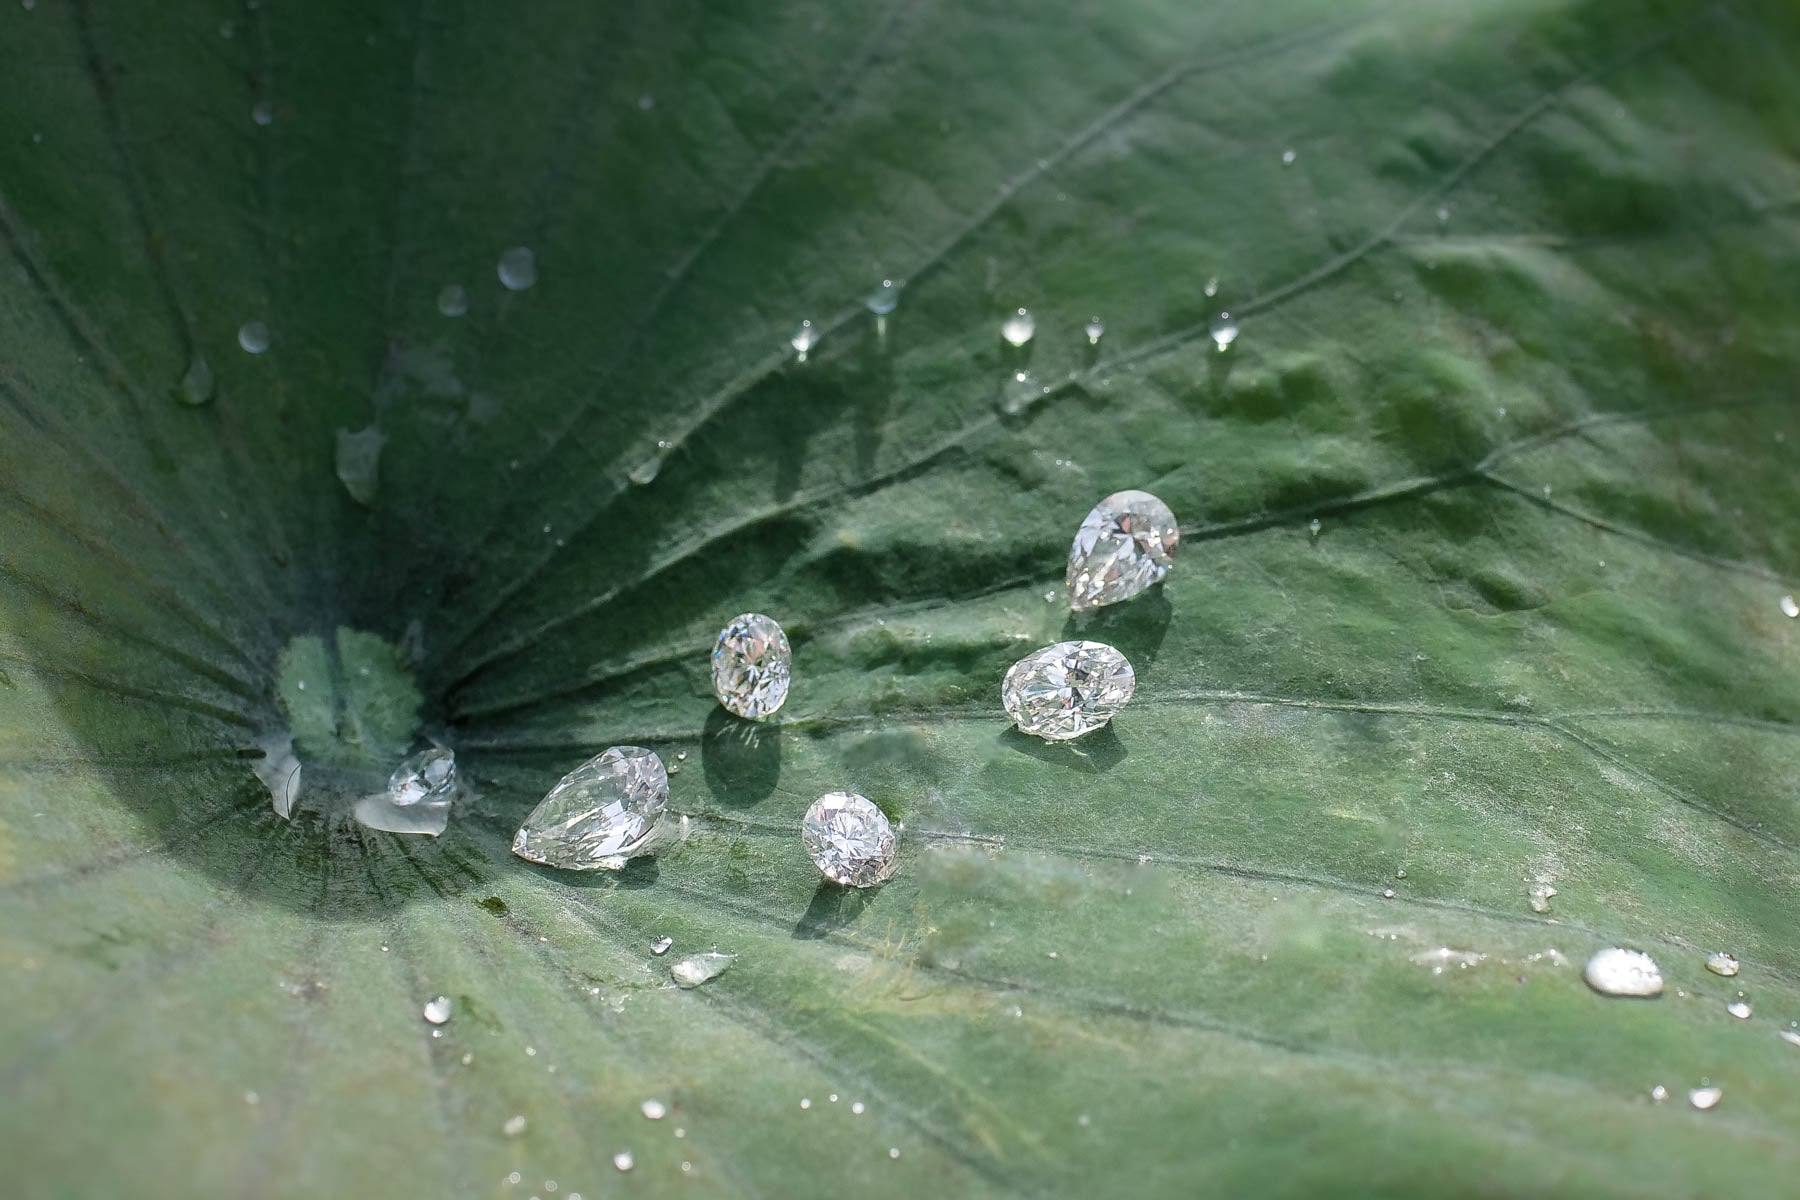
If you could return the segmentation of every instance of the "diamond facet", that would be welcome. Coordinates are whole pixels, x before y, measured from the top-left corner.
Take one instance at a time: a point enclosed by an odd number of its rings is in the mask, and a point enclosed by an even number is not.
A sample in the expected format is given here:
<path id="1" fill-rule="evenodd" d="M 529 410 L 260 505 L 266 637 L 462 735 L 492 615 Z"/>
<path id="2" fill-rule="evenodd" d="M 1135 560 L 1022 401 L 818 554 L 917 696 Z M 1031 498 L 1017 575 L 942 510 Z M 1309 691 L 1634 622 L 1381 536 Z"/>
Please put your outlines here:
<path id="1" fill-rule="evenodd" d="M 1111 646 L 1091 641 L 1067 641 L 1048 646 L 1015 663 L 1004 679 L 1002 694 L 1006 711 L 1022 732 L 1049 740 L 1070 740 L 1105 725 L 1130 699 L 1135 688 L 1135 673 L 1123 654 Z"/>
<path id="2" fill-rule="evenodd" d="M 862 795 L 839 791 L 825 794 L 812 804 L 802 820 L 801 836 L 809 854 L 827 880 L 849 887 L 870 887 L 887 881 L 897 868 L 896 835 L 882 810 Z"/>
<path id="3" fill-rule="evenodd" d="M 395 833 L 438 835 L 446 828 L 456 789 L 456 773 L 453 751 L 434 746 L 409 756 L 392 772 L 385 791 L 364 796 L 354 806 L 355 819 L 365 827 Z"/>
<path id="4" fill-rule="evenodd" d="M 1171 510 L 1160 499 L 1144 491 L 1126 490 L 1107 496 L 1086 516 L 1076 534 L 1070 550 L 1066 580 L 1071 608 L 1080 611 L 1124 601 L 1165 578 L 1179 545 L 1179 527 Z"/>
<path id="5" fill-rule="evenodd" d="M 614 868 L 644 850 L 669 799 L 668 775 L 658 755 L 635 745 L 610 748 L 569 773 L 550 790 L 516 833 L 511 850 L 518 856 L 542 864 L 574 870 Z"/>
<path id="6" fill-rule="evenodd" d="M 727 710 L 741 717 L 759 719 L 777 711 L 787 699 L 791 669 L 791 649 L 785 633 L 773 619 L 757 612 L 737 615 L 719 634 L 712 657 L 712 681 L 716 697 Z"/>

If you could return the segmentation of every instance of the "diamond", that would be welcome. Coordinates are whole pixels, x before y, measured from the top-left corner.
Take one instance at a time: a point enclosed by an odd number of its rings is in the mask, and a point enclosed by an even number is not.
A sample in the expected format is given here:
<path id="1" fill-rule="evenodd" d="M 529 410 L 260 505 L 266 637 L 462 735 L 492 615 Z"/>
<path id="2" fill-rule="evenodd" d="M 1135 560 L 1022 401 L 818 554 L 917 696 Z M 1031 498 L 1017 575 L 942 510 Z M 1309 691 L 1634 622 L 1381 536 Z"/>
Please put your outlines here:
<path id="1" fill-rule="evenodd" d="M 744 718 L 759 719 L 779 710 L 788 696 L 791 668 L 791 647 L 778 622 L 760 612 L 737 615 L 719 634 L 712 657 L 712 682 L 717 699 L 729 711 Z"/>
<path id="2" fill-rule="evenodd" d="M 542 864 L 574 870 L 612 869 L 645 850 L 669 798 L 668 776 L 658 755 L 638 746 L 611 747 L 563 777 L 540 802 L 516 833 L 511 850 L 518 856 Z"/>
<path id="3" fill-rule="evenodd" d="M 1066 580 L 1071 608 L 1080 611 L 1118 603 L 1163 580 L 1171 565 L 1179 543 L 1179 527 L 1171 510 L 1160 499 L 1144 491 L 1126 490 L 1107 496 L 1089 512 L 1077 531 L 1070 550 Z"/>
<path id="4" fill-rule="evenodd" d="M 1006 675 L 1001 693 L 1006 710 L 1021 732 L 1050 740 L 1073 739 L 1107 724 L 1129 701 L 1135 688 L 1135 673 L 1123 654 L 1109 645 L 1088 641 L 1066 641 L 1046 647 L 1016 662 Z"/>
<path id="5" fill-rule="evenodd" d="M 385 791 L 362 796 L 354 806 L 354 817 L 365 827 L 395 833 L 438 835 L 446 828 L 456 788 L 456 774 L 453 751 L 434 747 L 419 752 L 405 759 L 391 774 Z"/>
<path id="6" fill-rule="evenodd" d="M 811 858 L 826 878 L 845 887 L 870 887 L 887 881 L 896 870 L 896 836 L 885 814 L 873 803 L 859 794 L 839 791 L 823 795 L 808 808 L 801 825 L 801 837 Z"/>

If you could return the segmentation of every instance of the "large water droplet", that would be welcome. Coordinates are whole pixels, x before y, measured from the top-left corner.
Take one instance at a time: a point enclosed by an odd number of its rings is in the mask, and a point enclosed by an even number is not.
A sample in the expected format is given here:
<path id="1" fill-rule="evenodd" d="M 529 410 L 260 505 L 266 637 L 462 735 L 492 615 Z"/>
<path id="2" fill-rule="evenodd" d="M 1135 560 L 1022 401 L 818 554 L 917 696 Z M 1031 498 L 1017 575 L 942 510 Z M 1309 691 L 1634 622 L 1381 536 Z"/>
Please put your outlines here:
<path id="1" fill-rule="evenodd" d="M 1731 977 L 1737 975 L 1740 969 L 1740 964 L 1734 955 L 1724 952 L 1715 952 L 1707 957 L 1705 964 L 1706 968 L 1715 974 L 1726 977 Z"/>
<path id="2" fill-rule="evenodd" d="M 1026 308 L 1021 307 L 1003 321 L 1001 328 L 1002 337 L 1009 344 L 1015 347 L 1021 347 L 1031 340 L 1035 332 L 1035 320 Z"/>
<path id="3" fill-rule="evenodd" d="M 1748 1019 L 1752 1014 L 1752 1007 L 1740 992 L 1739 998 L 1727 1004 L 1727 1013 L 1736 1019 Z"/>
<path id="4" fill-rule="evenodd" d="M 449 1021 L 452 1015 L 453 1004 L 450 998 L 440 994 L 427 1002 L 423 1009 L 423 1016 L 426 1021 L 434 1025 L 442 1025 Z"/>
<path id="5" fill-rule="evenodd" d="M 1705 1086 L 1691 1089 L 1689 1093 L 1690 1104 L 1695 1108 L 1701 1110 L 1708 1110 L 1716 1106 L 1722 1098 L 1722 1088 L 1715 1086 Z"/>
<path id="6" fill-rule="evenodd" d="M 711 952 L 687 957 L 673 964 L 670 970 L 671 977 L 678 986 L 685 989 L 701 986 L 725 972 L 736 956 Z"/>
<path id="7" fill-rule="evenodd" d="M 1217 349 L 1222 352 L 1228 348 L 1237 339 L 1239 328 L 1229 312 L 1222 312 L 1210 322 L 1209 334 Z"/>
<path id="8" fill-rule="evenodd" d="M 274 113 L 272 103 L 266 99 L 258 102 L 252 107 L 251 116 L 254 123 L 259 126 L 269 126 L 272 122 Z"/>
<path id="9" fill-rule="evenodd" d="M 1660 995 L 1663 988 L 1663 979 L 1657 965 L 1650 956 L 1640 951 L 1614 947 L 1609 947 L 1596 952 L 1583 968 L 1583 979 L 1596 991 L 1606 995 L 1632 997 L 1652 997 Z"/>
<path id="10" fill-rule="evenodd" d="M 467 314 L 468 300 L 466 289 L 461 284 L 448 284 L 441 289 L 437 298 L 437 305 L 441 314 L 448 317 L 459 317 Z"/>
<path id="11" fill-rule="evenodd" d="M 900 286 L 890 279 L 883 279 L 880 283 L 864 300 L 864 304 L 871 313 L 878 315 L 885 315 L 892 312 L 897 306 L 900 295 Z"/>
<path id="12" fill-rule="evenodd" d="M 497 273 L 500 281 L 508 290 L 519 291 L 530 289 L 538 280 L 538 271 L 533 251 L 529 247 L 515 246 L 504 251 L 498 260 Z"/>
<path id="13" fill-rule="evenodd" d="M 215 381 L 212 369 L 204 356 L 196 350 L 183 377 L 174 390 L 174 397 L 182 403 L 193 406 L 206 404 L 214 395 Z"/>
<path id="14" fill-rule="evenodd" d="M 251 354 L 261 354 L 270 347 L 270 330 L 264 322 L 252 320 L 242 325 L 238 332 L 238 341 L 241 348 Z"/>

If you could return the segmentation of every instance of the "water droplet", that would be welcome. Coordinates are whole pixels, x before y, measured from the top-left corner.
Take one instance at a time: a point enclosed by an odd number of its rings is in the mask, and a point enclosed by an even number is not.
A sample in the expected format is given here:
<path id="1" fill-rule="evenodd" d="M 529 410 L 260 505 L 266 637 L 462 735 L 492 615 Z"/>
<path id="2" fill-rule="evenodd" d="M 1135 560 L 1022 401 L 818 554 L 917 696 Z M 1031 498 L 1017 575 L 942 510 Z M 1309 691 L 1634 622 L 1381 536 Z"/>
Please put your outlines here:
<path id="1" fill-rule="evenodd" d="M 670 970 L 671 978 L 680 987 L 686 989 L 700 986 L 716 978 L 727 970 L 736 956 L 712 952 L 688 957 L 673 964 Z"/>
<path id="2" fill-rule="evenodd" d="M 471 1065 L 474 1060 L 474 1055 L 472 1051 L 466 1052 L 462 1055 L 461 1060 L 462 1065 L 467 1066 Z"/>
<path id="3" fill-rule="evenodd" d="M 673 946 L 673 939 L 668 936 L 662 936 L 655 939 L 650 945 L 650 951 L 653 956 L 662 956 Z"/>
<path id="4" fill-rule="evenodd" d="M 662 463 L 662 455 L 656 455 L 646 459 L 630 470 L 627 477 L 631 483 L 638 486 L 648 486 L 658 477 Z"/>
<path id="5" fill-rule="evenodd" d="M 662 1101 L 655 1099 L 646 1099 L 640 1106 L 643 1117 L 652 1120 L 662 1120 L 667 1114 L 667 1107 Z"/>
<path id="6" fill-rule="evenodd" d="M 448 317 L 459 317 L 466 314 L 468 306 L 467 290 L 460 284 L 448 284 L 441 289 L 437 298 L 437 306 L 441 314 Z"/>
<path id="7" fill-rule="evenodd" d="M 829 1102 L 834 1103 L 838 1102 L 839 1098 L 839 1095 L 835 1093 L 830 1093 L 828 1097 Z"/>
<path id="8" fill-rule="evenodd" d="M 680 1170 L 685 1173 L 691 1173 L 693 1169 L 692 1161 L 684 1160 L 680 1164 Z"/>
<path id="9" fill-rule="evenodd" d="M 355 819 L 365 827 L 394 833 L 438 835 L 446 828 L 457 787 L 454 755 L 450 750 L 434 747 L 408 757 L 393 772 L 384 791 L 363 796 L 354 804 Z"/>
<path id="10" fill-rule="evenodd" d="M 1209 277 L 1204 285 L 1203 290 L 1205 296 L 1210 298 L 1216 296 L 1219 288 L 1219 281 L 1217 277 Z"/>
<path id="11" fill-rule="evenodd" d="M 387 438 L 378 426 L 372 425 L 356 432 L 342 429 L 336 430 L 335 474 L 351 498 L 365 506 L 372 506 L 379 491 L 379 460 Z"/>
<path id="12" fill-rule="evenodd" d="M 1282 165 L 1291 165 L 1297 160 L 1297 152 L 1290 148 L 1283 151 L 1281 157 Z"/>
<path id="13" fill-rule="evenodd" d="M 801 320 L 799 327 L 790 339 L 790 343 L 796 352 L 798 361 L 805 361 L 808 352 L 817 345 L 822 336 L 821 331 L 816 328 L 810 319 Z"/>
<path id="14" fill-rule="evenodd" d="M 1667 1100 L 1669 1093 L 1665 1086 L 1659 1084 L 1652 1087 L 1650 1091 L 1650 1097 L 1654 1103 L 1661 1103 Z"/>
<path id="15" fill-rule="evenodd" d="M 1210 322 L 1209 333 L 1218 351 L 1224 352 L 1236 339 L 1239 331 L 1237 324 L 1228 312 L 1222 312 Z"/>
<path id="16" fill-rule="evenodd" d="M 1733 1017 L 1739 1019 L 1748 1019 L 1752 1014 L 1752 1007 L 1743 997 L 1743 993 L 1739 993 L 1739 998 L 1728 1004 L 1726 1011 Z"/>
<path id="17" fill-rule="evenodd" d="M 898 1147 L 890 1147 L 888 1151 L 888 1157 L 891 1159 L 898 1159 L 901 1153 Z"/>
<path id="18" fill-rule="evenodd" d="M 1384 889 L 1380 896 L 1385 899 L 1392 899 L 1396 897 L 1396 893 L 1394 889 L 1388 888 L 1390 889 Z"/>
<path id="19" fill-rule="evenodd" d="M 1441 223 L 1447 222 L 1450 217 L 1450 210 L 1446 207 L 1439 207 L 1436 211 L 1436 219 Z"/>
<path id="20" fill-rule="evenodd" d="M 267 100 L 257 101 L 251 112 L 251 118 L 256 125 L 265 127 L 271 125 L 273 118 L 273 107 L 271 102 Z"/>
<path id="21" fill-rule="evenodd" d="M 800 1108 L 804 1110 L 810 1109 L 812 1105 L 812 1102 L 810 1098 L 802 1098 L 800 1101 Z"/>
<path id="22" fill-rule="evenodd" d="M 1104 321 L 1096 314 L 1087 322 L 1084 329 L 1090 345 L 1097 345 L 1105 331 Z"/>
<path id="23" fill-rule="evenodd" d="M 1396 878 L 1401 879 L 1407 878 L 1407 871 L 1403 868 L 1401 868 L 1396 871 Z"/>
<path id="24" fill-rule="evenodd" d="M 1035 320 L 1026 308 L 1021 307 L 1003 321 L 1001 328 L 1001 335 L 1006 342 L 1015 347 L 1021 347 L 1031 340 L 1035 332 Z"/>
<path id="25" fill-rule="evenodd" d="M 1083 1128 L 1087 1128 L 1091 1126 L 1091 1116 L 1087 1113 L 1080 1113 L 1077 1118 L 1077 1124 Z"/>
<path id="26" fill-rule="evenodd" d="M 1546 913 L 1551 909 L 1550 900 L 1558 894 L 1557 889 L 1547 883 L 1540 883 L 1533 886 L 1529 891 L 1528 895 L 1530 908 L 1537 913 Z"/>
<path id="27" fill-rule="evenodd" d="M 1800 1046 L 1800 1031 L 1792 1028 L 1784 1029 L 1778 1031 L 1778 1035 L 1785 1041 L 1792 1045 Z"/>
<path id="28" fill-rule="evenodd" d="M 1596 952 L 1584 966 L 1583 977 L 1590 987 L 1604 995 L 1634 997 L 1655 997 L 1663 990 L 1663 979 L 1657 965 L 1650 956 L 1640 951 L 1614 947 L 1609 947 Z"/>
<path id="29" fill-rule="evenodd" d="M 858 1101 L 851 1104 L 851 1110 L 854 1115 L 862 1115 L 866 1110 L 865 1106 L 863 1102 Z"/>
<path id="30" fill-rule="evenodd" d="M 174 390 L 174 397 L 182 403 L 192 406 L 204 405 L 214 395 L 215 381 L 212 369 L 204 356 L 196 351 L 193 356 L 186 372 Z"/>
<path id="31" fill-rule="evenodd" d="M 21 6 L 23 10 L 29 12 L 34 10 L 36 6 L 37 0 L 21 0 Z"/>
<path id="32" fill-rule="evenodd" d="M 1706 968 L 1715 974 L 1726 977 L 1736 976 L 1739 972 L 1741 966 L 1735 956 L 1725 952 L 1715 952 L 1707 957 L 1705 964 Z"/>
<path id="33" fill-rule="evenodd" d="M 619 1172 L 628 1172 L 634 1167 L 634 1159 L 631 1151 L 625 1150 L 615 1154 L 612 1159 L 613 1164 Z"/>
<path id="34" fill-rule="evenodd" d="M 1794 596 L 1790 594 L 1781 596 L 1780 607 L 1784 615 L 1790 618 L 1800 618 L 1800 602 L 1797 602 Z"/>
<path id="35" fill-rule="evenodd" d="M 1716 1106 L 1722 1098 L 1722 1088 L 1715 1086 L 1704 1086 L 1689 1090 L 1689 1103 L 1695 1108 L 1701 1110 L 1708 1110 Z"/>
<path id="36" fill-rule="evenodd" d="M 452 1002 L 450 998 L 440 994 L 426 1003 L 423 1009 L 424 1019 L 434 1025 L 444 1025 L 452 1016 Z"/>
<path id="37" fill-rule="evenodd" d="M 890 279 L 883 279 L 880 283 L 864 300 L 865 307 L 872 313 L 878 315 L 885 315 L 893 311 L 897 306 L 900 294 L 900 286 Z"/>
<path id="38" fill-rule="evenodd" d="M 1135 672 L 1125 656 L 1112 646 L 1090 641 L 1066 641 L 1041 649 L 1012 665 L 1002 682 L 1003 707 L 1022 733 L 1055 741 L 1073 739 L 1105 725 L 1128 703 L 1135 689 Z"/>
<path id="39" fill-rule="evenodd" d="M 524 246 L 515 246 L 504 251 L 498 260 L 497 273 L 500 281 L 508 290 L 519 291 L 530 289 L 538 280 L 538 271 L 533 250 Z"/>
<path id="40" fill-rule="evenodd" d="M 1311 537 L 1316 538 L 1320 535 L 1322 527 L 1320 519 L 1315 517 L 1310 520 L 1308 527 L 1309 533 Z"/>
<path id="41" fill-rule="evenodd" d="M 637 104 L 641 111 L 648 111 L 654 108 L 655 104 L 655 99 L 650 93 L 644 93 L 639 96 L 637 100 Z"/>
<path id="42" fill-rule="evenodd" d="M 524 1115 L 515 1115 L 504 1122 L 502 1129 L 504 1134 L 509 1137 L 518 1137 L 525 1132 L 527 1123 Z M 515 1176 L 514 1182 L 518 1181 Z"/>
<path id="43" fill-rule="evenodd" d="M 238 341 L 241 348 L 249 354 L 261 354 L 270 347 L 270 332 L 268 327 L 263 321 L 250 321 L 242 325 L 238 332 Z"/>
<path id="44" fill-rule="evenodd" d="M 659 757 L 645 747 L 613 746 L 564 776 L 546 795 L 517 831 L 511 849 L 516 856 L 545 865 L 573 870 L 614 869 L 644 851 L 670 796 L 667 773 Z"/>

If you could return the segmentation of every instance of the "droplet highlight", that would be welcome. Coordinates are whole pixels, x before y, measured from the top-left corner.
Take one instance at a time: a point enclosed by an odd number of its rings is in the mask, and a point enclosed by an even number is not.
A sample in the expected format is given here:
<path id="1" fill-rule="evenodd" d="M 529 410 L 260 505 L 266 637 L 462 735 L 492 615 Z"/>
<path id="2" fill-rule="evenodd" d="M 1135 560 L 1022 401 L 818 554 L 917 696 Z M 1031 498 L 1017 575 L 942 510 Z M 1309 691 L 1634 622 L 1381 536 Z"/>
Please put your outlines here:
<path id="1" fill-rule="evenodd" d="M 1584 965 L 1583 978 L 1593 990 L 1604 995 L 1647 998 L 1661 995 L 1664 983 L 1660 970 L 1651 956 L 1640 951 L 1610 946 L 1597 952 Z"/>
<path id="2" fill-rule="evenodd" d="M 1218 351 L 1223 352 L 1235 342 L 1239 332 L 1239 327 L 1229 312 L 1222 312 L 1210 322 L 1209 335 Z"/>
<path id="3" fill-rule="evenodd" d="M 1035 332 L 1035 319 L 1026 308 L 1020 307 L 1004 320 L 1001 327 L 1002 338 L 1013 347 L 1021 347 L 1031 340 Z"/>
<path id="4" fill-rule="evenodd" d="M 508 290 L 523 291 L 534 286 L 538 278 L 538 270 L 534 253 L 529 247 L 515 246 L 504 251 L 498 260 L 497 274 L 500 281 Z"/>
<path id="5" fill-rule="evenodd" d="M 422 1013 L 425 1020 L 434 1025 L 443 1025 L 451 1019 L 454 1004 L 448 996 L 438 995 L 424 1005 Z"/>
<path id="6" fill-rule="evenodd" d="M 265 352 L 270 346 L 270 329 L 263 321 L 251 321 L 243 324 L 238 331 L 237 339 L 240 346 L 244 351 L 253 355 Z"/>

